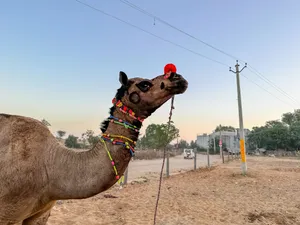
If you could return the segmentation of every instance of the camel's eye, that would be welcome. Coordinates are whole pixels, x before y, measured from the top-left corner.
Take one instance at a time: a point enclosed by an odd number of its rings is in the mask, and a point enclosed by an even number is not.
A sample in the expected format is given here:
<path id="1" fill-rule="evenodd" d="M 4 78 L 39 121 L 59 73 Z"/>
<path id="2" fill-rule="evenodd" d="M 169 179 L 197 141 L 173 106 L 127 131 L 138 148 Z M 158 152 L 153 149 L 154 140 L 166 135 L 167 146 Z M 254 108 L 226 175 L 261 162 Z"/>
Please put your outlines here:
<path id="1" fill-rule="evenodd" d="M 153 85 L 151 82 L 147 81 L 142 81 L 139 83 L 135 85 L 143 92 L 147 92 Z"/>

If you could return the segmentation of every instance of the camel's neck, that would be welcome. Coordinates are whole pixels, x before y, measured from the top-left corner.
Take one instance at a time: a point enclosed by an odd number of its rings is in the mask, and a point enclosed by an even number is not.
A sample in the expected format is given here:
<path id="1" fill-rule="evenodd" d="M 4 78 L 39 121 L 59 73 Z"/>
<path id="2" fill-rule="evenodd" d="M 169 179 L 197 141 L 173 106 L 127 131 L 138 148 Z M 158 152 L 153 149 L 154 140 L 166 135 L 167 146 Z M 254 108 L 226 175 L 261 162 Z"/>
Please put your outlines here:
<path id="1" fill-rule="evenodd" d="M 112 113 L 111 117 L 108 118 L 109 123 L 107 129 L 102 133 L 105 133 L 103 134 L 124 136 L 134 141 L 137 141 L 139 133 L 139 128 L 140 130 L 142 123 L 137 120 L 122 112 L 119 108 L 115 108 Z M 121 121 L 116 121 L 118 119 Z M 111 121 L 114 120 L 114 122 Z"/>
<path id="2" fill-rule="evenodd" d="M 122 145 L 114 144 L 109 141 L 99 141 L 90 151 L 78 152 L 61 147 L 56 148 L 50 158 L 49 163 L 49 177 L 51 182 L 50 186 L 51 194 L 54 199 L 76 199 L 90 197 L 108 189 L 117 182 L 116 175 L 111 160 L 112 159 L 116 168 L 119 177 L 121 177 L 126 169 L 131 158 L 130 152 Z M 114 136 L 114 135 L 126 137 L 134 141 L 137 141 L 139 133 L 121 124 L 108 121 L 110 122 L 106 122 L 106 129 L 102 134 Z M 112 113 L 113 117 L 132 124 L 141 125 L 141 123 L 137 123 L 133 118 L 116 108 Z M 108 155 L 107 151 L 110 151 L 111 159 Z"/>

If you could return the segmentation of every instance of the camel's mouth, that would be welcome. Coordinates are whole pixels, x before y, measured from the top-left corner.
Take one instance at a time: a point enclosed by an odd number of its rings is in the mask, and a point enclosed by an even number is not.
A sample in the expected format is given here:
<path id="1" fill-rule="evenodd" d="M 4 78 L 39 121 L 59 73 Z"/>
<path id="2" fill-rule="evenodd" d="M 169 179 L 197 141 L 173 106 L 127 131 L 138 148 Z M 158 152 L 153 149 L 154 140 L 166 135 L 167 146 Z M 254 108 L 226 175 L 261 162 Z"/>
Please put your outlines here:
<path id="1" fill-rule="evenodd" d="M 188 86 L 188 82 L 184 79 L 181 77 L 180 79 L 172 81 L 169 85 L 165 87 L 166 90 L 170 92 L 170 94 L 174 95 L 177 94 L 181 94 L 185 92 L 187 90 Z"/>

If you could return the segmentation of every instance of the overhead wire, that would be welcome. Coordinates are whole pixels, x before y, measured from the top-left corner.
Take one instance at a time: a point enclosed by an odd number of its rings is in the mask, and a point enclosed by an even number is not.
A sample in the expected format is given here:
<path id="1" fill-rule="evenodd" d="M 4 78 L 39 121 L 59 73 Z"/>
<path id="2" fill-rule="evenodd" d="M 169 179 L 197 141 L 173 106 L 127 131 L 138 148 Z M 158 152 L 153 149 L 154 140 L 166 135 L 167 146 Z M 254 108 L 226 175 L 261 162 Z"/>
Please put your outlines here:
<path id="1" fill-rule="evenodd" d="M 191 38 L 215 50 L 231 58 L 236 60 L 236 59 L 244 63 L 246 63 L 246 61 L 239 58 L 212 45 L 198 38 L 191 34 L 186 32 L 179 28 L 171 24 L 157 16 L 145 10 L 131 2 L 127 0 L 119 0 L 119 1 L 136 10 L 152 18 L 156 21 L 158 21 L 165 25 L 170 27 L 181 33 L 182 33 Z M 248 68 L 250 72 L 251 72 L 270 85 L 275 89 L 300 106 L 300 102 L 295 98 L 279 87 L 274 83 L 271 81 L 252 66 L 248 62 Z"/>
<path id="2" fill-rule="evenodd" d="M 74 0 L 77 2 L 85 6 L 103 14 L 107 16 L 115 19 L 130 26 L 135 28 L 148 34 L 161 40 L 190 52 L 201 57 L 211 61 L 219 64 L 223 66 L 230 67 L 230 66 L 224 63 L 206 56 L 193 50 L 187 48 L 181 45 L 166 39 L 148 31 L 138 26 L 124 20 L 118 17 L 106 12 L 87 3 L 83 2 L 79 0 Z M 284 101 L 279 98 L 255 82 L 251 80 L 251 79 L 244 75 L 241 75 L 251 82 L 274 97 L 284 103 L 287 104 L 291 105 L 291 104 Z M 224 54 L 229 55 L 227 56 L 233 57 L 235 56 L 230 56 L 231 55 L 224 52 Z M 129 3 L 131 2 L 124 0 L 120 0 L 121 2 L 125 1 Z M 157 17 L 156 16 L 157 20 L 161 20 Z M 223 52 L 222 50 L 218 50 L 218 51 Z M 239 60 L 242 61 L 244 60 Z"/>
<path id="3" fill-rule="evenodd" d="M 220 52 L 221 53 L 226 55 L 231 58 L 235 60 L 238 59 L 238 58 L 220 49 L 215 47 L 208 43 L 186 32 L 181 29 L 178 28 L 155 15 L 143 9 L 127 0 L 118 0 L 125 4 L 133 8 L 150 17 L 155 19 L 155 20 L 159 21 L 164 24 L 182 33 L 203 44 Z M 240 61 L 242 61 L 241 59 Z"/>
<path id="4" fill-rule="evenodd" d="M 140 27 L 126 21 L 118 17 L 108 13 L 91 5 L 86 3 L 79 0 L 74 0 L 77 1 L 79 3 L 88 7 L 105 15 L 115 19 L 130 26 L 135 28 L 148 34 L 166 42 L 183 49 L 201 57 L 219 64 L 224 66 L 229 67 L 228 65 L 217 60 L 213 59 L 195 51 L 185 47 L 181 45 L 166 39 L 148 31 Z"/>
<path id="5" fill-rule="evenodd" d="M 294 104 L 293 106 L 292 104 L 285 101 L 284 101 L 276 96 L 272 93 L 266 89 L 264 88 L 260 85 L 255 82 L 243 74 L 241 73 L 240 75 L 247 79 L 248 81 L 254 84 L 271 95 L 272 96 L 274 97 L 280 101 L 294 108 Z"/>
<path id="6" fill-rule="evenodd" d="M 248 64 L 248 67 L 249 71 L 257 75 L 258 76 L 267 83 L 269 84 L 278 91 L 280 92 L 291 100 L 299 105 L 300 105 L 300 103 L 297 99 L 290 95 L 286 92 L 271 81 L 260 73 L 260 72 L 255 69 L 255 68 Z"/>

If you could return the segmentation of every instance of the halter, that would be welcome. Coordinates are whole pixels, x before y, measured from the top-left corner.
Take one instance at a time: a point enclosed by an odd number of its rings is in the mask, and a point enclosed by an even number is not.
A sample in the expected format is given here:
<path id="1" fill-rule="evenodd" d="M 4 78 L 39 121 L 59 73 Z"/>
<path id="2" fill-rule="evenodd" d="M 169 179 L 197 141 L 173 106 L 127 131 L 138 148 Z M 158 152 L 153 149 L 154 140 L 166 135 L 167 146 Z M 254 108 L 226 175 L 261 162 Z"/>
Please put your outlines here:
<path id="1" fill-rule="evenodd" d="M 134 148 L 136 144 L 136 142 L 131 139 L 121 135 L 106 134 L 102 134 L 100 137 L 101 142 L 104 144 L 106 152 L 107 152 L 108 156 L 111 161 L 112 166 L 114 170 L 116 179 L 119 181 L 120 177 L 116 168 L 115 163 L 105 142 L 109 142 L 114 145 L 121 145 L 125 148 L 129 150 L 131 156 L 133 157 L 134 155 Z M 119 100 L 117 101 L 115 97 L 112 101 L 113 103 L 120 111 L 141 122 L 144 120 L 139 117 L 136 117 L 134 112 L 126 106 Z M 123 120 L 118 118 L 111 115 L 108 119 L 109 122 L 117 124 L 123 126 L 127 129 L 130 129 L 138 133 L 140 128 Z"/>

